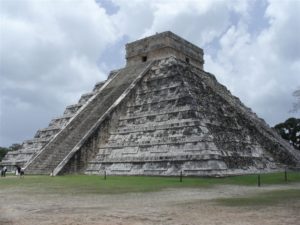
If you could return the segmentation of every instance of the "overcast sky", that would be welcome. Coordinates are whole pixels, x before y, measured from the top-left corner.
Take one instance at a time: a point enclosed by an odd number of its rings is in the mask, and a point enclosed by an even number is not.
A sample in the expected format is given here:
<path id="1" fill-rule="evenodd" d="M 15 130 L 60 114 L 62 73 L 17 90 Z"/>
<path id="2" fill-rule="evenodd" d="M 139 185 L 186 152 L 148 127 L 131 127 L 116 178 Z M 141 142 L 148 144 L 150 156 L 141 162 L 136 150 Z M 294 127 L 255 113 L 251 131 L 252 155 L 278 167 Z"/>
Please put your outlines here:
<path id="1" fill-rule="evenodd" d="M 0 146 L 7 146 L 32 138 L 37 129 L 46 127 L 51 119 L 62 114 L 66 106 L 77 102 L 81 94 L 91 91 L 95 83 L 105 79 L 110 70 L 123 67 L 125 54 L 124 45 L 128 42 L 163 31 L 170 30 L 204 49 L 205 57 L 205 70 L 214 74 L 220 82 L 262 118 L 272 126 L 293 116 L 300 117 L 300 113 L 290 113 L 294 99 L 291 92 L 300 87 L 300 0 L 256 0 L 245 1 L 241 0 L 151 0 L 41 0 L 0 0 L 0 107 Z"/>

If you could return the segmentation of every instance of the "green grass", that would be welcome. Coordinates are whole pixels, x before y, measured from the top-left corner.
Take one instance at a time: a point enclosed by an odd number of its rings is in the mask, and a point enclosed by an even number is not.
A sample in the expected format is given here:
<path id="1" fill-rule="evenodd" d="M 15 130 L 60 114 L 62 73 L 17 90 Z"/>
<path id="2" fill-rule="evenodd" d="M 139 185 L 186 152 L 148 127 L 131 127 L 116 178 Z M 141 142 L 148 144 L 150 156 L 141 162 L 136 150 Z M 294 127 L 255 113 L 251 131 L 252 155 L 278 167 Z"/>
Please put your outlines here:
<path id="1" fill-rule="evenodd" d="M 294 201 L 300 201 L 300 190 L 296 189 L 290 189 L 286 190 L 283 190 L 269 191 L 252 196 L 245 197 L 241 198 L 222 198 L 217 200 L 217 202 L 223 205 L 234 207 L 262 207 L 270 205 L 281 204 L 289 203 L 290 204 Z"/>
<path id="2" fill-rule="evenodd" d="M 221 178 L 214 178 L 212 179 L 212 183 L 216 182 L 218 184 L 225 184 L 240 185 L 244 185 L 257 186 L 258 176 L 258 175 L 254 174 L 256 175 L 250 175 L 236 176 Z M 260 175 L 261 185 L 268 185 L 281 184 L 285 184 L 284 178 L 284 174 L 285 173 L 282 172 L 278 173 L 270 173 L 262 174 Z M 288 180 L 288 183 L 296 182 L 300 182 L 300 172 L 288 172 L 287 176 Z"/>
<path id="3" fill-rule="evenodd" d="M 167 188 L 176 188 L 187 187 L 196 188 L 200 187 L 207 188 L 216 185 L 244 185 L 257 186 L 257 175 L 249 175 L 220 178 L 206 178 L 184 177 L 182 183 L 179 182 L 179 177 L 157 177 L 135 176 L 108 176 L 106 181 L 102 176 L 71 175 L 51 177 L 47 176 L 26 176 L 22 179 L 11 175 L 6 178 L 0 178 L 0 189 L 11 188 L 20 188 L 25 191 L 39 193 L 53 193 L 88 194 L 92 193 L 103 194 L 112 194 L 132 192 L 143 192 L 158 191 Z M 285 184 L 283 173 L 274 173 L 270 174 L 261 174 L 261 185 Z M 300 182 L 300 172 L 288 172 L 288 183 L 295 182 Z"/>

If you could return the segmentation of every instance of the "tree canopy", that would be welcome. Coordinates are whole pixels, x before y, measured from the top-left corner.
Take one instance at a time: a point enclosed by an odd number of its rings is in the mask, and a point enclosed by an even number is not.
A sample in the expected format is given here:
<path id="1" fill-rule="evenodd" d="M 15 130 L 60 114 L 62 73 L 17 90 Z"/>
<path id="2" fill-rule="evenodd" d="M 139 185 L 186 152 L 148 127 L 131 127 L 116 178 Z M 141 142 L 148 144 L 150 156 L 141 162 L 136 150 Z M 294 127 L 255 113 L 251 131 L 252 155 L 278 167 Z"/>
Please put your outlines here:
<path id="1" fill-rule="evenodd" d="M 19 150 L 22 146 L 21 144 L 15 143 L 13 144 L 7 148 L 8 147 L 0 147 L 0 161 L 2 161 L 2 160 L 7 153 L 8 151 L 12 151 Z"/>
<path id="2" fill-rule="evenodd" d="M 0 161 L 2 161 L 2 160 L 6 154 L 10 149 L 9 148 L 1 147 L 0 148 Z"/>
<path id="3" fill-rule="evenodd" d="M 297 149 L 300 150 L 300 119 L 294 118 L 290 118 L 285 121 L 285 122 L 277 124 L 274 128 L 276 129 L 278 133 L 292 145 Z"/>

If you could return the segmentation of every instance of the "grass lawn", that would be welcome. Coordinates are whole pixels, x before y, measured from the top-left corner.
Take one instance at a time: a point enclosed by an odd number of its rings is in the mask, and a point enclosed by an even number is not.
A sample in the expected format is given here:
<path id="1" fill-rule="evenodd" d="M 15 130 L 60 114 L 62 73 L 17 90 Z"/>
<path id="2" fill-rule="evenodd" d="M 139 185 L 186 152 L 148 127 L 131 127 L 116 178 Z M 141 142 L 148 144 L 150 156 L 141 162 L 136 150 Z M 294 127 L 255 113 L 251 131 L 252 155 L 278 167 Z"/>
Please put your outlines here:
<path id="1" fill-rule="evenodd" d="M 51 177 L 47 176 L 26 176 L 21 179 L 12 175 L 0 179 L 0 188 L 2 189 L 13 188 L 22 189 L 26 192 L 42 193 L 81 194 L 112 194 L 134 192 L 143 192 L 158 191 L 167 188 L 191 187 L 195 188 L 199 187 L 206 188 L 216 185 L 223 185 L 227 184 L 232 185 L 244 185 L 257 186 L 257 175 L 248 175 L 220 178 L 207 178 L 185 177 L 183 179 L 183 183 L 179 182 L 179 177 L 158 177 L 136 176 L 108 176 L 106 180 L 101 176 L 71 175 Z M 269 174 L 261 174 L 261 185 L 285 184 L 283 173 L 273 173 Z M 296 182 L 300 182 L 300 172 L 288 172 L 288 183 Z"/>

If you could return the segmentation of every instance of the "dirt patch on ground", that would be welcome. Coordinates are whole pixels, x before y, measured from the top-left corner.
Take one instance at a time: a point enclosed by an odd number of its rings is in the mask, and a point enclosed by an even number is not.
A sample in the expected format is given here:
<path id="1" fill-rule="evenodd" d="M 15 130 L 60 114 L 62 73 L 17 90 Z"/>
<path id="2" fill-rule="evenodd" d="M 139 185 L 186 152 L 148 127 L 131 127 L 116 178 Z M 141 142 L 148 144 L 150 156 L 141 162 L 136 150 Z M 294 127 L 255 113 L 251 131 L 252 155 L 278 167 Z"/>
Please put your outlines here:
<path id="1" fill-rule="evenodd" d="M 64 195 L 55 194 L 51 193 L 47 194 L 34 194 L 24 190 L 0 190 L 0 225 L 113 225 L 117 224 L 122 225 L 158 224 L 167 225 L 181 224 L 179 225 L 192 224 L 199 225 L 203 224 L 208 225 L 213 224 L 217 225 L 228 224 L 236 225 L 287 224 L 299 224 L 300 218 L 300 199 L 291 202 L 262 207 L 230 207 L 219 204 L 213 200 L 219 198 L 248 196 L 270 190 L 278 190 L 295 188 L 300 189 L 300 184 L 289 184 L 291 185 L 260 187 L 232 186 L 226 185 L 207 188 L 188 189 L 190 188 L 168 189 L 157 192 L 104 195 L 89 194 L 75 195 L 71 193 Z"/>

